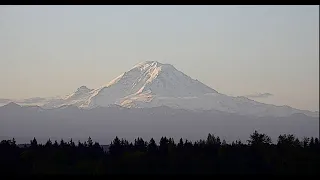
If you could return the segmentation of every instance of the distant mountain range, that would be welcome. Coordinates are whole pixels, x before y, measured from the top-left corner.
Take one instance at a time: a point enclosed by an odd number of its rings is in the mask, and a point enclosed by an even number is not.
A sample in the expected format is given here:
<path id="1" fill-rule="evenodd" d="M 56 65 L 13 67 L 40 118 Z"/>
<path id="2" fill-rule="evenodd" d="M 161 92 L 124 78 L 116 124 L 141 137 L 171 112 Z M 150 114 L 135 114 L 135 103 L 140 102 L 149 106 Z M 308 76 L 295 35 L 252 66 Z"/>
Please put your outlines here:
<path id="1" fill-rule="evenodd" d="M 208 133 L 212 133 L 228 141 L 241 139 L 245 142 L 255 130 L 270 135 L 274 141 L 281 134 L 292 134 L 301 139 L 304 137 L 317 137 L 319 133 L 319 118 L 307 116 L 303 114 L 295 114 L 285 117 L 260 117 L 244 115 L 214 110 L 193 111 L 189 110 L 171 108 L 167 106 L 163 106 L 148 108 L 126 108 L 121 106 L 99 107 L 88 109 L 82 109 L 72 105 L 65 105 L 58 108 L 51 109 L 47 109 L 37 106 L 21 106 L 14 103 L 10 103 L 0 108 L 0 138 L 11 139 L 15 136 L 17 143 L 27 143 L 35 137 L 42 143 L 49 139 L 59 141 L 63 137 L 67 142 L 71 138 L 76 142 L 79 140 L 83 141 L 87 140 L 89 136 L 102 144 L 109 144 L 114 137 L 125 138 L 129 140 L 139 137 L 149 140 L 152 136 L 157 142 L 161 136 L 173 137 L 177 141 L 182 137 L 192 141 L 206 138 Z"/>
<path id="2" fill-rule="evenodd" d="M 146 61 L 136 65 L 113 80 L 106 85 L 95 89 L 90 89 L 85 86 L 81 86 L 74 92 L 63 98 L 56 97 L 52 98 L 35 98 L 20 100 L 0 99 L 0 103 L 5 104 L 10 102 L 14 102 L 20 105 L 34 105 L 39 106 L 43 109 L 55 109 L 64 108 L 68 106 L 73 106 L 82 109 L 91 109 L 99 107 L 113 107 L 117 106 L 125 108 L 149 108 L 165 106 L 175 109 L 182 109 L 194 111 L 203 111 L 212 110 L 241 115 L 250 115 L 260 117 L 270 116 L 275 117 L 287 117 L 296 114 L 304 114 L 311 117 L 319 117 L 319 112 L 314 112 L 296 109 L 288 106 L 279 106 L 261 103 L 250 99 L 246 97 L 233 97 L 222 94 L 197 80 L 195 80 L 178 70 L 173 66 L 169 64 L 163 64 L 156 61 Z"/>

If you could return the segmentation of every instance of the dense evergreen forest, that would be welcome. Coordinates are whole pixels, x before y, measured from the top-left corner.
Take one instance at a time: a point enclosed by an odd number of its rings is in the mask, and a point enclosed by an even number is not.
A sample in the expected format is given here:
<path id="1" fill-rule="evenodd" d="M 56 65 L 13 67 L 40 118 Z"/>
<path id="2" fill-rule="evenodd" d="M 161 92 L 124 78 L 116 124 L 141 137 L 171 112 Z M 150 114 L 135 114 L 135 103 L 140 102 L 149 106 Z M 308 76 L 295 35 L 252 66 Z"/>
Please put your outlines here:
<path id="1" fill-rule="evenodd" d="M 239 173 L 243 174 L 252 173 L 295 174 L 315 174 L 319 172 L 320 166 L 320 147 L 318 138 L 305 138 L 301 141 L 292 135 L 280 135 L 276 143 L 272 143 L 270 138 L 265 134 L 261 134 L 255 131 L 247 142 L 238 141 L 227 144 L 224 140 L 221 142 L 220 138 L 213 135 L 209 134 L 206 140 L 202 140 L 195 142 L 181 139 L 176 144 L 172 138 L 162 137 L 158 145 L 152 138 L 148 143 L 139 137 L 132 144 L 126 140 L 116 137 L 110 145 L 108 152 L 104 151 L 100 145 L 89 137 L 88 141 L 75 143 L 71 139 L 68 143 L 62 140 L 53 142 L 49 140 L 44 144 L 38 144 L 36 139 L 32 140 L 30 146 L 26 147 L 18 147 L 14 139 L 1 141 L 0 148 L 0 162 L 2 174 L 10 174 L 14 173 L 21 174 L 62 174 L 88 174 L 127 173 Z"/>

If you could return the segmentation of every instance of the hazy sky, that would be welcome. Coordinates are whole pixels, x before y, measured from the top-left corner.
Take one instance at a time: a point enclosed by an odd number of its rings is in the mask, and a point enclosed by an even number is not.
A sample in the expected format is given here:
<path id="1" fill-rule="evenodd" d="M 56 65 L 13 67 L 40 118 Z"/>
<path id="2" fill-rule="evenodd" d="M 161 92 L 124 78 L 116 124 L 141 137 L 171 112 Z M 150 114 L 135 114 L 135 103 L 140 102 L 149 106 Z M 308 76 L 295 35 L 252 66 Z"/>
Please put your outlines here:
<path id="1" fill-rule="evenodd" d="M 16 98 L 43 97 L 70 94 L 83 84 L 91 88 L 100 87 L 141 61 L 152 60 L 171 64 L 191 77 L 199 80 L 222 93 L 230 95 L 250 95 L 258 93 L 269 93 L 273 95 L 256 100 L 279 105 L 286 104 L 300 109 L 319 110 L 319 6 L 0 6 L 0 98 Z"/>

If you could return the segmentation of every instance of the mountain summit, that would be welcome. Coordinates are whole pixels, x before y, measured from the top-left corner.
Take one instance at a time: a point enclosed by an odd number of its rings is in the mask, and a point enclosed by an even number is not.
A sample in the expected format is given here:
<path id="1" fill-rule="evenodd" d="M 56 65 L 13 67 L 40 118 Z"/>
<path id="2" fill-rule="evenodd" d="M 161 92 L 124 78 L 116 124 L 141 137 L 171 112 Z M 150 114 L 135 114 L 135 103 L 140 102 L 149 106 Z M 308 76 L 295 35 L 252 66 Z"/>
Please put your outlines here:
<path id="1" fill-rule="evenodd" d="M 136 94 L 148 92 L 157 95 L 173 97 L 182 96 L 196 96 L 201 94 L 210 93 L 217 93 L 215 90 L 209 87 L 198 81 L 191 78 L 175 68 L 169 64 L 162 64 L 156 61 L 147 61 L 138 64 L 128 71 L 124 73 L 109 83 L 108 87 L 121 84 L 125 90 L 126 88 L 129 94 Z"/>
<path id="2" fill-rule="evenodd" d="M 240 97 L 232 97 L 220 93 L 197 80 L 195 80 L 178 70 L 173 66 L 169 64 L 165 64 L 155 61 L 145 61 L 137 64 L 111 81 L 106 85 L 96 89 L 90 89 L 83 85 L 73 93 L 61 99 L 55 99 L 51 100 L 42 107 L 46 108 L 57 108 L 62 106 L 71 105 L 82 108 L 109 107 L 114 105 L 129 108 L 147 108 L 164 106 L 172 108 L 191 110 L 214 110 L 244 115 L 267 116 L 289 116 L 296 113 L 302 113 L 311 116 L 318 116 L 318 113 L 296 109 L 286 106 L 278 106 L 260 103 L 248 98 Z"/>
<path id="3" fill-rule="evenodd" d="M 189 77 L 169 64 L 163 64 L 156 61 L 145 61 L 136 65 L 128 71 L 125 72 L 113 80 L 105 86 L 97 90 L 95 94 L 91 97 L 89 107 L 100 106 L 107 106 L 114 103 L 130 107 L 137 106 L 132 101 L 148 102 L 155 97 L 175 97 L 196 96 L 208 93 L 216 93 L 218 92 L 200 82 Z"/>

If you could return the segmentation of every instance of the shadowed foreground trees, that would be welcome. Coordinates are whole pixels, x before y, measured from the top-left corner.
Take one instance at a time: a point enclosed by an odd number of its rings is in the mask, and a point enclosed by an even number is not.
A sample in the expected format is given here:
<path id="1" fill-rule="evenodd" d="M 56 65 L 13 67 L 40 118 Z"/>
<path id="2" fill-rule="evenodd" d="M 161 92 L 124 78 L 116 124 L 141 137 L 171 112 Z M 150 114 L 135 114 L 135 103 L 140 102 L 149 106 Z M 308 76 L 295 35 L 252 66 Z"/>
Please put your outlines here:
<path id="1" fill-rule="evenodd" d="M 3 173 L 20 173 L 24 174 L 49 173 L 59 173 L 76 174 L 89 173 L 94 174 L 117 173 L 264 173 L 287 174 L 297 174 L 301 173 L 313 174 L 318 173 L 320 166 L 320 147 L 318 138 L 305 138 L 301 141 L 292 135 L 280 135 L 276 144 L 272 144 L 271 139 L 267 135 L 254 132 L 250 137 L 247 144 L 238 141 L 227 144 L 224 140 L 221 142 L 220 138 L 213 135 L 209 134 L 206 140 L 200 140 L 196 142 L 181 139 L 176 144 L 172 138 L 162 137 L 158 145 L 153 138 L 148 142 L 139 137 L 132 143 L 117 137 L 111 143 L 108 152 L 105 152 L 101 146 L 90 138 L 85 142 L 74 143 L 72 139 L 68 142 L 61 140 L 59 144 L 56 140 L 54 143 L 49 139 L 44 145 L 38 144 L 36 139 L 30 140 L 30 146 L 26 147 L 17 147 L 15 140 L 3 140 L 0 144 L 0 168 Z"/>

